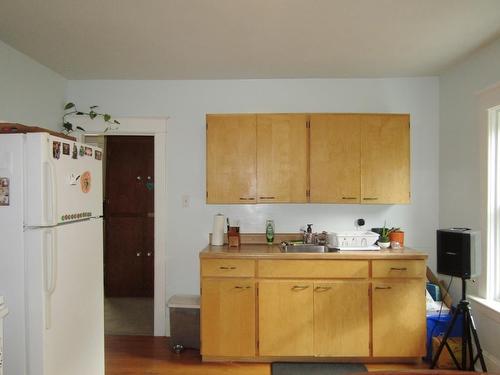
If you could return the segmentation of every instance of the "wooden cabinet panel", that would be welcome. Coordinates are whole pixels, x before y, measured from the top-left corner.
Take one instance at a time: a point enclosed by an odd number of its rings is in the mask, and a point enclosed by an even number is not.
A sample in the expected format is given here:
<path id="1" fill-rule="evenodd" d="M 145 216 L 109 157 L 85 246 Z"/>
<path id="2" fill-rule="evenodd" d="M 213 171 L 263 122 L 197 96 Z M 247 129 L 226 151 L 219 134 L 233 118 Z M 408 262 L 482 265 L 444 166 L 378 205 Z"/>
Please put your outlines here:
<path id="1" fill-rule="evenodd" d="M 259 356 L 313 356 L 313 283 L 301 280 L 295 282 L 263 281 L 259 283 Z"/>
<path id="2" fill-rule="evenodd" d="M 255 273 L 255 261 L 251 260 L 233 259 L 205 259 L 201 261 L 201 273 L 202 277 L 208 277 L 212 276 L 219 277 L 253 277 Z"/>
<path id="3" fill-rule="evenodd" d="M 258 260 L 258 273 L 259 277 L 291 278 L 368 278 L 368 261 L 362 260 L 337 260 L 333 261 L 329 260 Z"/>
<path id="4" fill-rule="evenodd" d="M 361 116 L 350 114 L 312 114 L 310 123 L 310 201 L 318 203 L 360 203 L 360 160 Z"/>
<path id="5" fill-rule="evenodd" d="M 202 356 L 232 356 L 251 357 L 255 355 L 256 344 L 255 335 L 255 302 L 256 294 L 254 281 L 247 279 L 211 279 L 202 281 L 201 312 L 201 328 Z"/>
<path id="6" fill-rule="evenodd" d="M 206 119 L 207 123 L 206 164 L 207 203 L 256 203 L 256 115 L 207 115 Z"/>
<path id="7" fill-rule="evenodd" d="M 426 270 L 425 261 L 421 260 L 372 260 L 372 278 L 424 278 L 426 274 Z"/>
<path id="8" fill-rule="evenodd" d="M 372 285 L 373 357 L 420 357 L 425 355 L 426 317 L 425 290 L 425 284 L 423 280 L 392 280 L 388 282 L 374 282 Z"/>
<path id="9" fill-rule="evenodd" d="M 362 115 L 361 134 L 361 202 L 371 204 L 401 204 L 410 202 L 410 134 L 409 115 Z"/>
<path id="10" fill-rule="evenodd" d="M 314 352 L 316 356 L 343 356 L 347 357 L 356 356 L 369 356 L 369 341 L 370 337 L 369 316 L 369 282 L 337 281 L 325 283 L 314 283 Z"/>
<path id="11" fill-rule="evenodd" d="M 302 203 L 307 202 L 308 176 L 308 158 L 307 115 L 301 114 L 277 114 L 273 115 L 257 115 L 257 202 L 262 203 Z"/>

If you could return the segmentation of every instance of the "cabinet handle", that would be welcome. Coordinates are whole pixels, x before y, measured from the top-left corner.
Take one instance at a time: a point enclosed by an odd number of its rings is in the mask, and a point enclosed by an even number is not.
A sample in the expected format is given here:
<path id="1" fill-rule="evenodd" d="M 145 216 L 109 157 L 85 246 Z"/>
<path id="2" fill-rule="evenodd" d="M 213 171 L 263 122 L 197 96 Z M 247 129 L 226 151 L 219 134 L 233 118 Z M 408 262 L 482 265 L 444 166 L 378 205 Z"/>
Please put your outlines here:
<path id="1" fill-rule="evenodd" d="M 315 291 L 318 292 L 322 292 L 327 291 L 331 289 L 331 287 L 319 286 L 315 288 Z"/>
<path id="2" fill-rule="evenodd" d="M 304 290 L 309 288 L 309 286 L 305 285 L 296 285 L 292 287 L 292 290 Z"/>
<path id="3" fill-rule="evenodd" d="M 362 199 L 365 200 L 370 200 L 368 201 L 378 200 L 378 197 L 366 197 Z"/>
<path id="4" fill-rule="evenodd" d="M 236 286 L 233 288 L 238 289 L 249 289 L 252 287 L 248 286 Z"/>
<path id="5" fill-rule="evenodd" d="M 137 257 L 139 257 L 143 254 L 142 253 L 141 251 L 137 251 L 136 254 Z"/>
<path id="6" fill-rule="evenodd" d="M 273 196 L 263 196 L 259 197 L 259 199 L 275 199 L 275 197 Z"/>
<path id="7" fill-rule="evenodd" d="M 355 200 L 358 198 L 354 197 L 342 197 L 343 200 Z"/>
<path id="8" fill-rule="evenodd" d="M 233 266 L 232 266 L 220 266 L 219 269 L 224 270 L 233 270 L 237 268 Z"/>
<path id="9" fill-rule="evenodd" d="M 376 291 L 377 289 L 381 290 L 385 290 L 392 289 L 392 287 L 390 286 L 377 286 L 375 287 Z"/>
<path id="10" fill-rule="evenodd" d="M 251 200 L 255 200 L 255 197 L 241 197 L 238 199 L 245 201 Z"/>
<path id="11" fill-rule="evenodd" d="M 407 267 L 392 267 L 389 269 L 393 270 L 402 271 L 406 271 L 407 269 Z"/>
<path id="12" fill-rule="evenodd" d="M 152 256 L 152 252 L 147 252 L 147 256 L 149 257 Z"/>

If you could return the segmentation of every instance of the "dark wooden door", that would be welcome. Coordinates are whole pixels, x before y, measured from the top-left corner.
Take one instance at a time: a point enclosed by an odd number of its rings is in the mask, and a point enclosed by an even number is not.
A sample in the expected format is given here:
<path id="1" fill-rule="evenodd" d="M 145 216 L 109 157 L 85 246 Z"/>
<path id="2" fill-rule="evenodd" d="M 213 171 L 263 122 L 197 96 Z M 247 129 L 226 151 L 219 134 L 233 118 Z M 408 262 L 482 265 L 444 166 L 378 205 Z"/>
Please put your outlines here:
<path id="1" fill-rule="evenodd" d="M 107 136 L 106 141 L 106 173 L 104 218 L 105 222 L 105 293 L 107 297 L 153 297 L 154 289 L 154 138 L 150 136 Z"/>

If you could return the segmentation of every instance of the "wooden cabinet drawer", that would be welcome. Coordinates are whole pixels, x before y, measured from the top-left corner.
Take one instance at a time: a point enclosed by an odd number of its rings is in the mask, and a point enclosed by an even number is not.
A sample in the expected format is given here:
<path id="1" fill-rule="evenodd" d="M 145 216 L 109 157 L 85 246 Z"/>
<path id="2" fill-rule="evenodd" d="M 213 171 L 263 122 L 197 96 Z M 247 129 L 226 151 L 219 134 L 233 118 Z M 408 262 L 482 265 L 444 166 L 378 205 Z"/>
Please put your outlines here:
<path id="1" fill-rule="evenodd" d="M 372 260 L 372 278 L 425 278 L 425 260 Z"/>
<path id="2" fill-rule="evenodd" d="M 262 260 L 258 262 L 258 277 L 281 278 L 315 278 L 319 279 L 324 278 L 368 278 L 368 261 L 346 260 Z"/>
<path id="3" fill-rule="evenodd" d="M 251 260 L 237 259 L 205 259 L 201 261 L 201 276 L 204 277 L 210 276 L 221 277 L 253 277 L 255 274 L 255 261 Z"/>

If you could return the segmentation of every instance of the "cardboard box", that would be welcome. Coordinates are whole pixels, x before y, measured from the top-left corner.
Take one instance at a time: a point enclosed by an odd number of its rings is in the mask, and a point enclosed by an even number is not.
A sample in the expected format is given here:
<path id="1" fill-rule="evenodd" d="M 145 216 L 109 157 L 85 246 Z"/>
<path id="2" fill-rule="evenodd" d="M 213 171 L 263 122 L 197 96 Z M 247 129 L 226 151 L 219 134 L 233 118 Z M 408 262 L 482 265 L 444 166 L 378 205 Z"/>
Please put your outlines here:
<path id="1" fill-rule="evenodd" d="M 436 368 L 443 369 L 458 369 L 445 345 L 440 355 L 439 359 L 436 365 Z M 447 342 L 453 352 L 460 366 L 462 362 L 462 337 L 449 337 Z M 434 358 L 441 343 L 443 336 L 432 337 L 432 358 Z M 467 357 L 467 366 L 469 366 L 469 360 Z"/>

